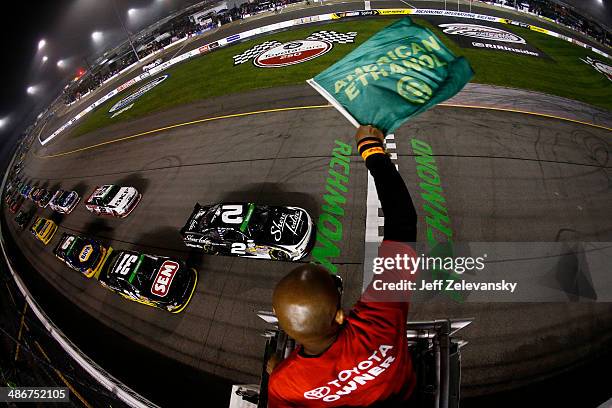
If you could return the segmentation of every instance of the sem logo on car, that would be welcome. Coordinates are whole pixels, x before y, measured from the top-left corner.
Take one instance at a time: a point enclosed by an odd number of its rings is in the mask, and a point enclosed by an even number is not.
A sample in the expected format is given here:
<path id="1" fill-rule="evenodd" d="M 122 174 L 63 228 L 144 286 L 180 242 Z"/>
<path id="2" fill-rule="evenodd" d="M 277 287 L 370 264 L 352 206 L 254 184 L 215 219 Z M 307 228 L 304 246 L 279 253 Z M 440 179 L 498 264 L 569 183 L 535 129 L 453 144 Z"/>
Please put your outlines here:
<path id="1" fill-rule="evenodd" d="M 440 24 L 439 27 L 442 27 L 445 34 L 458 35 L 487 40 L 497 41 L 509 43 L 526 44 L 525 40 L 521 37 L 515 34 L 498 28 L 472 24 L 458 23 L 451 23 L 447 24 Z"/>
<path id="2" fill-rule="evenodd" d="M 151 289 L 151 293 L 160 297 L 165 297 L 169 291 L 172 281 L 175 275 L 179 268 L 179 264 L 176 262 L 167 260 L 163 263 L 158 272 L 154 280 L 153 285 Z"/>
<path id="3" fill-rule="evenodd" d="M 86 262 L 90 257 L 93 252 L 93 246 L 89 244 L 85 246 L 84 246 L 79 255 L 79 260 L 82 262 Z"/>

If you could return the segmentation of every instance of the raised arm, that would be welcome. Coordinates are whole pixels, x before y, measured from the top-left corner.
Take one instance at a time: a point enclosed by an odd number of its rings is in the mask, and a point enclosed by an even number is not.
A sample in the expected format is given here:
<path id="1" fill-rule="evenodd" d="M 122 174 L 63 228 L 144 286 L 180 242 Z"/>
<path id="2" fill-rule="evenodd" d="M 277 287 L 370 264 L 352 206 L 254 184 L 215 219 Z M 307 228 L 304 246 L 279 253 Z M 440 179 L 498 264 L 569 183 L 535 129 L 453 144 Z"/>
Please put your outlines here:
<path id="1" fill-rule="evenodd" d="M 394 164 L 384 150 L 384 136 L 381 131 L 371 126 L 361 126 L 355 136 L 359 152 L 364 159 L 367 168 L 374 179 L 379 200 L 380 200 L 384 217 L 384 240 L 407 242 L 416 242 L 417 216 L 409 191 Z"/>

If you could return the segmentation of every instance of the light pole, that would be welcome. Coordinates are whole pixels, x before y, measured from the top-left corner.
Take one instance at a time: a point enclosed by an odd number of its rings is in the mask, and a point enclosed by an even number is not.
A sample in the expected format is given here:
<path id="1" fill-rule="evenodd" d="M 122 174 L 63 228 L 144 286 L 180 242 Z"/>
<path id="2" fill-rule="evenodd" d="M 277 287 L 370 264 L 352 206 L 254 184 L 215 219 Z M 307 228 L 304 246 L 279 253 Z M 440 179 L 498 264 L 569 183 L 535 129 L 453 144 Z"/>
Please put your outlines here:
<path id="1" fill-rule="evenodd" d="M 127 37 L 131 47 L 137 59 L 137 61 L 140 61 L 140 59 L 132 41 L 131 37 L 125 25 L 124 24 L 122 19 L 119 13 L 116 5 L 115 0 L 111 0 L 116 15 L 119 20 L 122 27 Z"/>

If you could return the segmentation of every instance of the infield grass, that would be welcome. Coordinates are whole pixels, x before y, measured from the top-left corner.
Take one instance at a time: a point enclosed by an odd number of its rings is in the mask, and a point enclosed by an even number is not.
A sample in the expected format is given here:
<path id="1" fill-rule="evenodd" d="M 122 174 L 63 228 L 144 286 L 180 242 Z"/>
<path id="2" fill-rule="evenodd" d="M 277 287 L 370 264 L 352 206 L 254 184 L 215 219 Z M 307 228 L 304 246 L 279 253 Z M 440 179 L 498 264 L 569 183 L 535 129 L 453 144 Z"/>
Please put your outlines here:
<path id="1" fill-rule="evenodd" d="M 145 81 L 129 88 L 105 103 L 88 115 L 71 132 L 72 136 L 78 136 L 106 126 L 203 99 L 250 90 L 303 83 L 337 61 L 376 32 L 397 20 L 397 18 L 375 18 L 331 23 L 324 26 L 312 26 L 265 36 L 232 46 L 219 49 L 209 54 L 189 60 L 165 71 L 171 77 L 135 101 L 132 108 L 113 118 L 108 112 L 111 106 L 143 85 Z M 437 28 L 425 20 L 416 18 L 416 22 L 431 29 L 456 55 L 463 55 L 469 60 L 475 72 L 472 82 L 532 90 L 560 96 L 588 103 L 592 105 L 612 110 L 612 82 L 579 59 L 588 56 L 598 59 L 604 58 L 571 43 L 523 28 L 512 26 L 504 27 L 524 37 L 527 42 L 547 54 L 550 59 L 479 49 L 460 48 Z M 304 39 L 313 32 L 322 29 L 343 32 L 354 31 L 358 33 L 354 44 L 335 44 L 332 50 L 317 58 L 303 63 L 281 68 L 257 68 L 250 61 L 234 67 L 232 57 L 265 40 L 286 41 Z"/>

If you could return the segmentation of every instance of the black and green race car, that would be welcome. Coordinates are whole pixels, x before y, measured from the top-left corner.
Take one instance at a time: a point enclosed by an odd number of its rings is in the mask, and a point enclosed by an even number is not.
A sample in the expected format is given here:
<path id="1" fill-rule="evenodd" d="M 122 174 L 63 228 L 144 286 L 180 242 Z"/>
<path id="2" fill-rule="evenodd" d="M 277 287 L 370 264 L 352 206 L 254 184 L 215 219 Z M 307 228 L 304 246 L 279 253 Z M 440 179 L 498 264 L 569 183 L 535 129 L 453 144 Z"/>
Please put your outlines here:
<path id="1" fill-rule="evenodd" d="M 198 203 L 194 207 L 192 214 L 180 232 L 186 245 L 190 247 L 197 248 L 208 254 L 223 255 L 265 259 L 296 261 L 305 257 L 311 248 L 314 234 L 314 226 L 311 218 L 307 211 L 298 207 L 258 205 L 254 203 L 221 203 L 213 205 L 202 205 Z"/>
<path id="2" fill-rule="evenodd" d="M 99 282 L 105 287 L 133 301 L 165 310 L 174 313 L 179 313 L 187 306 L 195 290 L 198 277 L 195 269 L 187 267 L 182 260 L 130 251 L 117 251 L 108 266 L 98 277 Z"/>

